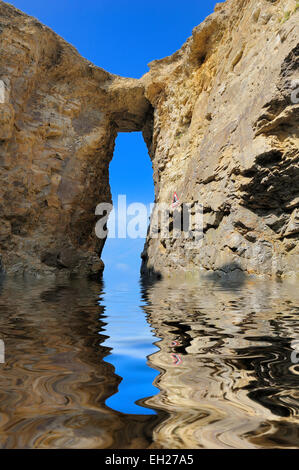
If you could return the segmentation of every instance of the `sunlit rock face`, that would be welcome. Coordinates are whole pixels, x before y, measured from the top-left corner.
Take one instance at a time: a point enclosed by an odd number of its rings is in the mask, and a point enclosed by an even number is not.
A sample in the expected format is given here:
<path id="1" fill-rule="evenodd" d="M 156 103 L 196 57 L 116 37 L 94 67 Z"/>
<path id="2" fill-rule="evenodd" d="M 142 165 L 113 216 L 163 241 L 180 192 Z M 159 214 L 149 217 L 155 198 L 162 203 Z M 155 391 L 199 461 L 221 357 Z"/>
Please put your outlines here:
<path id="1" fill-rule="evenodd" d="M 229 0 L 217 5 L 213 14 L 194 30 L 192 35 L 178 52 L 169 57 L 150 63 L 151 70 L 142 80 L 146 87 L 146 96 L 155 108 L 153 134 L 150 152 L 153 159 L 156 200 L 170 205 L 175 191 L 182 203 L 201 203 L 203 207 L 203 242 L 199 244 L 191 238 L 163 240 L 148 237 L 142 270 L 164 273 L 177 269 L 233 271 L 282 276 L 294 275 L 298 271 L 299 259 L 298 235 L 299 177 L 298 125 L 299 121 L 299 79 L 298 8 L 295 1 Z"/>
<path id="2" fill-rule="evenodd" d="M 0 247 L 2 270 L 9 274 L 30 272 L 36 275 L 68 273 L 84 275 L 99 273 L 104 268 L 100 258 L 104 242 L 95 237 L 95 208 L 98 203 L 111 201 L 108 172 L 117 132 L 142 131 L 153 163 L 156 202 L 171 204 L 173 192 L 177 192 L 180 202 L 202 204 L 204 212 L 204 238 L 201 244 L 191 239 L 154 239 L 149 235 L 143 255 L 143 272 L 165 273 L 175 269 L 194 270 L 205 269 L 285 276 L 295 275 L 299 266 L 298 122 L 298 11 L 295 0 L 284 1 L 228 0 L 216 6 L 215 12 L 193 31 L 192 37 L 174 55 L 150 64 L 150 72 L 139 80 L 117 77 L 92 64 L 80 56 L 75 49 L 48 28 L 7 4 L 0 2 L 1 50 L 0 87 L 0 212 L 1 216 Z"/>
<path id="3" fill-rule="evenodd" d="M 104 268 L 100 258 L 103 242 L 96 238 L 94 231 L 96 221 L 95 208 L 99 202 L 111 202 L 111 197 L 108 176 L 109 163 L 112 157 L 117 131 L 132 131 L 141 130 L 149 109 L 149 104 L 144 95 L 143 85 L 136 80 L 116 77 L 97 67 L 81 57 L 74 48 L 36 20 L 0 1 L 1 45 L 0 94 L 0 162 L 1 166 L 0 185 L 0 212 L 1 216 L 0 247 L 3 268 L 7 274 L 29 272 L 36 274 L 74 273 L 81 274 L 95 274 Z"/>

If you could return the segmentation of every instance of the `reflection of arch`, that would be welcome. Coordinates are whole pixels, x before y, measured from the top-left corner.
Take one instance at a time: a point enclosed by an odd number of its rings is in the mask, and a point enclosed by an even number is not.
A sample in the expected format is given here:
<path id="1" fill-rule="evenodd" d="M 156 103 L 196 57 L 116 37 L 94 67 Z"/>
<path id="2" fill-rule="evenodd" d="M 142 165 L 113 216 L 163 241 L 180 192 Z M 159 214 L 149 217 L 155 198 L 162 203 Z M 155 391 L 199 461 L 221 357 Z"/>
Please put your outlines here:
<path id="1" fill-rule="evenodd" d="M 1 296 L 1 332 L 4 336 L 6 344 L 6 363 L 1 365 L 1 413 L 0 428 L 2 448 L 44 447 L 75 448 L 146 448 L 151 445 L 153 430 L 166 415 L 162 411 L 156 415 L 130 415 L 111 410 L 105 406 L 105 400 L 117 391 L 121 378 L 116 375 L 112 365 L 103 360 L 110 350 L 102 344 L 106 339 L 102 332 L 105 325 L 103 317 L 105 307 L 97 302 L 102 294 L 102 285 L 81 280 L 65 281 L 60 284 L 53 281 L 30 281 L 30 290 L 25 279 L 17 281 L 8 279 L 3 284 Z"/>

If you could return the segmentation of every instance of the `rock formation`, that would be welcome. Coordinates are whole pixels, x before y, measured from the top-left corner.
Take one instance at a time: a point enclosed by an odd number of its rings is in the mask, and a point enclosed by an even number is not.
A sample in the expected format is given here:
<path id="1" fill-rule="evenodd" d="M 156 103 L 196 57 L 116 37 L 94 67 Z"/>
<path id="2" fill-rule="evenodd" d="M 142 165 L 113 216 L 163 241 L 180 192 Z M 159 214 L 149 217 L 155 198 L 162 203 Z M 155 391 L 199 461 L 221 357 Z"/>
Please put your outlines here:
<path id="1" fill-rule="evenodd" d="M 157 202 L 170 202 L 175 190 L 182 202 L 193 204 L 199 201 L 203 206 L 203 239 L 199 244 L 191 238 L 161 240 L 148 237 L 142 268 L 164 273 L 174 268 L 197 270 L 202 268 L 227 272 L 234 270 L 257 274 L 280 275 L 293 274 L 298 271 L 299 261 L 298 232 L 299 228 L 299 170 L 298 166 L 299 80 L 298 6 L 295 1 L 269 1 L 229 0 L 216 6 L 215 12 L 193 31 L 193 35 L 178 52 L 172 56 L 152 63 L 150 72 L 143 78 L 146 88 L 146 95 L 155 110 L 152 142 L 150 152 L 153 162 Z"/>
<path id="2" fill-rule="evenodd" d="M 103 268 L 100 259 L 103 241 L 96 238 L 94 231 L 96 222 L 95 207 L 100 202 L 111 202 L 108 173 L 117 131 L 140 131 L 150 106 L 144 95 L 144 87 L 136 80 L 117 77 L 93 65 L 79 55 L 75 49 L 38 21 L 2 2 L 0 6 L 1 38 L 1 85 L 4 90 L 4 98 L 0 106 L 0 160 L 1 164 L 0 201 L 1 224 L 0 247 L 3 268 L 8 274 L 28 272 L 35 274 L 52 274 L 63 272 L 86 274 L 95 274 Z"/>
<path id="3" fill-rule="evenodd" d="M 112 157 L 117 132 L 143 131 L 153 165 L 156 201 L 170 204 L 174 190 L 182 203 L 198 203 L 203 205 L 204 238 L 199 244 L 192 239 L 156 239 L 149 234 L 143 254 L 143 272 L 168 272 L 175 269 L 232 271 L 281 276 L 296 275 L 299 263 L 298 235 L 299 231 L 298 151 L 299 87 L 298 1 L 294 0 L 228 0 L 215 6 L 215 12 L 193 31 L 192 37 L 174 55 L 150 64 L 150 71 L 139 80 L 117 77 L 83 59 L 76 50 L 48 28 L 4 2 L 0 2 L 1 67 L 0 72 L 0 209 L 1 217 L 0 248 L 2 268 L 7 274 L 31 272 L 38 275 L 63 273 L 96 274 L 104 268 L 100 258 L 103 242 L 95 237 L 95 208 L 98 203 L 111 201 L 109 182 L 109 163 Z"/>

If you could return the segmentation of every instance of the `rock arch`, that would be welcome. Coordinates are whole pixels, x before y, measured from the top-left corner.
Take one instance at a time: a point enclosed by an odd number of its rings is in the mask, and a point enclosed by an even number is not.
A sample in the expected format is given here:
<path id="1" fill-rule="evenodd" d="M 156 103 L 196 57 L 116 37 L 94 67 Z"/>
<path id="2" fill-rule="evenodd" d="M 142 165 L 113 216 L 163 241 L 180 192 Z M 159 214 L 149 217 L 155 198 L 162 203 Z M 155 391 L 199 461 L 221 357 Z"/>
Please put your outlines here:
<path id="1" fill-rule="evenodd" d="M 76 50 L 48 28 L 7 4 L 0 2 L 1 31 L 0 96 L 0 249 L 2 270 L 8 273 L 56 274 L 61 273 L 96 274 L 104 268 L 99 258 L 103 245 L 94 235 L 95 218 L 94 209 L 99 202 L 111 202 L 108 171 L 117 132 L 142 131 L 152 160 L 156 202 L 169 203 L 176 190 L 182 203 L 202 203 L 204 212 L 204 244 L 188 246 L 182 239 L 166 243 L 148 237 L 143 255 L 143 272 L 166 272 L 174 270 L 212 270 L 226 274 L 238 272 L 271 276 L 297 276 L 299 263 L 299 178 L 298 173 L 299 111 L 298 107 L 299 27 L 296 0 L 289 0 L 289 16 L 282 21 L 286 2 L 262 0 L 263 8 L 257 8 L 255 0 L 228 0 L 215 6 L 215 12 L 196 28 L 181 49 L 169 57 L 151 63 L 149 72 L 139 80 L 124 78 L 113 75 L 83 59 Z"/>

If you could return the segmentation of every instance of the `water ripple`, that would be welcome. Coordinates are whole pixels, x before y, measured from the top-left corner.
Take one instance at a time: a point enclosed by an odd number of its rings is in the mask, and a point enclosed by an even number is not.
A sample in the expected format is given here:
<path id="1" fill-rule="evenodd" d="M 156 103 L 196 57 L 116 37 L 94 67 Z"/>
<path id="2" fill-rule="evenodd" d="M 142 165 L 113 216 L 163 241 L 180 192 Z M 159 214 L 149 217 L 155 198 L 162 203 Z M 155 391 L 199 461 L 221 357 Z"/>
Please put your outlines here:
<path id="1" fill-rule="evenodd" d="M 250 280 L 234 286 L 208 280 L 166 280 L 142 284 L 140 297 L 136 287 L 118 292 L 104 292 L 102 285 L 83 281 L 26 281 L 6 280 L 0 288 L 0 336 L 5 342 L 5 363 L 0 365 L 0 448 L 278 448 L 298 448 L 299 436 L 298 412 L 299 394 L 299 366 L 291 361 L 294 340 L 299 340 L 299 292 L 294 284 Z M 134 412 L 118 412 L 120 403 L 123 410 L 133 409 L 129 399 L 134 401 Z M 130 385 L 131 394 L 123 391 L 126 383 Z"/>

